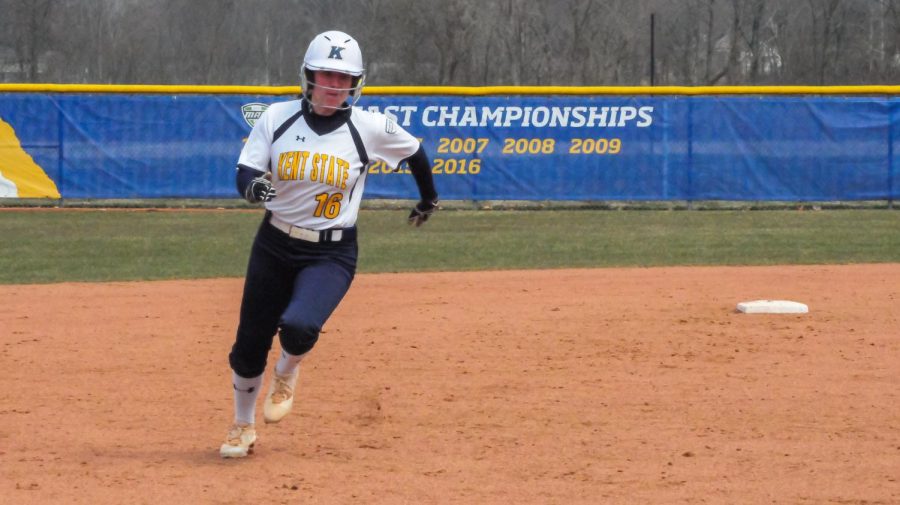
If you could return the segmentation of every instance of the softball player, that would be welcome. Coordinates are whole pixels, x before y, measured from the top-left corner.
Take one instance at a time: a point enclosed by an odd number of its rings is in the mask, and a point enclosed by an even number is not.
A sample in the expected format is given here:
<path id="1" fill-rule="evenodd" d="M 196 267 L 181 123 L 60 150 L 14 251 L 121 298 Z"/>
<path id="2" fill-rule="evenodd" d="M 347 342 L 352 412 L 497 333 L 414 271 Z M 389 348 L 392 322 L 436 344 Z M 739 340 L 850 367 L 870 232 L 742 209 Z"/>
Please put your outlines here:
<path id="1" fill-rule="evenodd" d="M 369 162 L 382 161 L 393 167 L 407 161 L 422 197 L 409 215 L 409 223 L 418 226 L 425 222 L 437 207 L 437 195 L 432 179 L 430 162 L 419 141 L 384 115 L 354 108 L 364 84 L 363 58 L 357 41 L 343 32 L 331 31 L 316 35 L 307 49 L 300 72 L 302 97 L 298 100 L 272 104 L 256 122 L 238 159 L 237 190 L 250 202 L 264 202 L 267 210 L 252 247 L 245 282 L 236 339 L 229 356 L 233 379 L 235 419 L 219 451 L 222 458 L 246 457 L 256 440 L 255 405 L 274 336 L 278 331 L 282 350 L 264 404 L 264 420 L 269 423 L 278 422 L 291 411 L 300 362 L 316 343 L 320 330 L 346 293 L 354 277 L 357 260 L 357 220 Z"/>

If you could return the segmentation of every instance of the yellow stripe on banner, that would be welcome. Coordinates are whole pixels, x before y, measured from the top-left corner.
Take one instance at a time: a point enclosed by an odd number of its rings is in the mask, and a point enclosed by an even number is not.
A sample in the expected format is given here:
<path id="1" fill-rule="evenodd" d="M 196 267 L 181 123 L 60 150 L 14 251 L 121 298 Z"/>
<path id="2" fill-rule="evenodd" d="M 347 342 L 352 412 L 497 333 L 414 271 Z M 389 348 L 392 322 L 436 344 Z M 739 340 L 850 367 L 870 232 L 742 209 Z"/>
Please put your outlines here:
<path id="1" fill-rule="evenodd" d="M 4 192 L 4 196 L 24 198 L 60 198 L 60 194 L 54 181 L 48 177 L 44 171 L 22 147 L 12 126 L 0 119 L 0 177 L 12 183 L 15 187 L 14 195 Z"/>
<path id="2" fill-rule="evenodd" d="M 60 93 L 112 94 L 227 94 L 281 95 L 299 94 L 299 86 L 286 86 L 282 87 L 264 86 L 217 86 L 195 85 L 122 85 L 72 84 L 0 84 L 0 92 Z"/>
<path id="3" fill-rule="evenodd" d="M 432 95 L 468 95 L 473 96 L 496 95 L 769 95 L 776 94 L 799 95 L 893 95 L 900 94 L 900 86 L 870 85 L 872 86 L 699 86 L 695 87 L 675 86 L 600 87 L 528 86 L 449 87 L 438 86 L 422 87 L 386 86 L 365 88 L 363 93 L 387 95 L 397 94 Z"/>
<path id="4" fill-rule="evenodd" d="M 851 86 L 633 86 L 495 86 L 470 87 L 450 86 L 367 86 L 363 92 L 368 95 L 450 95 L 473 96 L 502 95 L 802 95 L 900 95 L 900 85 L 855 85 Z M 87 84 L 0 84 L 0 92 L 65 93 L 176 94 L 238 94 L 261 95 L 298 95 L 299 86 L 239 86 L 185 85 L 109 85 Z"/>

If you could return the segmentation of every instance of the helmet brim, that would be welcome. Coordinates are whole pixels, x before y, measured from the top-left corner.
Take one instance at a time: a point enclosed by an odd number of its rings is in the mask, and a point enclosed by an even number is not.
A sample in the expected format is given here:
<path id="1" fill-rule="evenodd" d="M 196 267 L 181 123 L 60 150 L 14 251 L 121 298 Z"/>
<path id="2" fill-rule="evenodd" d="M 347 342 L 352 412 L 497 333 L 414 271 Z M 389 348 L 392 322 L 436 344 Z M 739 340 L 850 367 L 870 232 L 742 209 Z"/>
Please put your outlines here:
<path id="1" fill-rule="evenodd" d="M 331 71 L 348 74 L 354 77 L 359 77 L 364 73 L 364 69 L 362 69 L 342 60 L 328 59 L 305 61 L 305 68 L 312 71 Z"/>

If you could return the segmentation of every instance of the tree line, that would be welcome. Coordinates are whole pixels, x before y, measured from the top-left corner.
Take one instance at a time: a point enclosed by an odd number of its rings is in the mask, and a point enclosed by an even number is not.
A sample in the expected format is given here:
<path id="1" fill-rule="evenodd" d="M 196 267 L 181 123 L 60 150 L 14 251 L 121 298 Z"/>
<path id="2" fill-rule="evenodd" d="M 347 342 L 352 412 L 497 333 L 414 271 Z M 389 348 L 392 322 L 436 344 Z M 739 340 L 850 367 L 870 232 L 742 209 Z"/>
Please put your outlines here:
<path id="1" fill-rule="evenodd" d="M 353 34 L 363 47 L 369 85 L 794 85 L 895 84 L 900 82 L 900 0 L 439 0 L 0 0 L 0 82 L 282 85 L 298 84 L 299 66 L 309 40 L 319 32 L 335 28 Z"/>

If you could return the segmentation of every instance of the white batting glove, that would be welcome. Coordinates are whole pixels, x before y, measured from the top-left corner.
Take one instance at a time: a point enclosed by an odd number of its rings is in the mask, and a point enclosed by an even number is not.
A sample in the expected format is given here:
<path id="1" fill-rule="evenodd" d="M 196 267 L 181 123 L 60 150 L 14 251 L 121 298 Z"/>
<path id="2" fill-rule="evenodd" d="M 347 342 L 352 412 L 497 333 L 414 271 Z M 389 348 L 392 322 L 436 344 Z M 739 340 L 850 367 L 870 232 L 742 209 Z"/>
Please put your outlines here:
<path id="1" fill-rule="evenodd" d="M 411 212 L 408 218 L 408 224 L 418 227 L 425 223 L 438 207 L 438 200 L 432 201 L 422 201 L 418 202 Z"/>
<path id="2" fill-rule="evenodd" d="M 247 187 L 244 195 L 245 199 L 251 203 L 268 202 L 276 197 L 276 191 L 270 180 L 263 176 L 260 176 L 253 179 Z"/>

